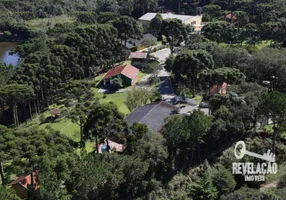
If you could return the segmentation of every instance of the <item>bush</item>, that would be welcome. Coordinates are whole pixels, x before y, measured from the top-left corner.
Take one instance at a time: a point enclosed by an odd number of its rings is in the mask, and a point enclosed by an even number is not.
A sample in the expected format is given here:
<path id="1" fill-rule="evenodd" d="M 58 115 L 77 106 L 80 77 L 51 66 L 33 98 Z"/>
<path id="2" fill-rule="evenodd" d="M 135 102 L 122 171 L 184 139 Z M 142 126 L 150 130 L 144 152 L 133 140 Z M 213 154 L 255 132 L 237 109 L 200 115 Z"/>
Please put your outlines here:
<path id="1" fill-rule="evenodd" d="M 156 75 L 156 72 L 161 69 L 162 69 L 162 68 L 159 63 L 160 62 L 155 61 L 154 62 L 148 63 L 144 71 L 147 73 L 151 73 L 155 75 Z"/>
<path id="2" fill-rule="evenodd" d="M 284 176 L 281 176 L 280 180 L 279 178 L 278 188 L 286 188 L 286 174 L 282 175 Z"/>
<path id="3" fill-rule="evenodd" d="M 218 166 L 218 169 L 214 169 L 213 175 L 212 176 L 212 180 L 214 185 L 218 190 L 220 195 L 227 194 L 228 194 L 233 191 L 236 185 L 236 182 L 233 175 L 232 175 L 230 171 L 229 171 L 225 168 L 222 166 Z"/>
<path id="4" fill-rule="evenodd" d="M 152 53 L 158 51 L 158 48 L 156 47 L 154 48 L 152 48 L 150 52 Z"/>
<path id="5" fill-rule="evenodd" d="M 41 114 L 39 117 L 39 120 L 41 124 L 45 122 L 46 118 L 44 115 L 45 114 Z"/>
<path id="6" fill-rule="evenodd" d="M 47 130 L 53 130 L 52 126 L 50 125 L 52 124 L 48 124 L 46 127 Z"/>
<path id="7" fill-rule="evenodd" d="M 76 100 L 72 98 L 74 97 L 70 96 L 68 97 L 67 97 L 64 103 L 65 108 L 66 107 L 70 107 L 76 104 L 77 100 Z"/>
<path id="8" fill-rule="evenodd" d="M 12 129 L 15 128 L 17 127 L 13 124 L 12 124 L 8 127 Z"/>
<path id="9" fill-rule="evenodd" d="M 133 62 L 132 65 L 137 68 L 140 69 L 142 69 L 146 67 L 147 66 L 143 63 L 139 62 Z"/>
<path id="10" fill-rule="evenodd" d="M 158 85 L 156 84 L 160 83 L 160 79 L 158 77 L 152 76 L 149 78 L 149 85 Z"/>
<path id="11" fill-rule="evenodd" d="M 187 97 L 188 96 L 192 93 L 191 92 L 189 88 L 182 84 L 179 84 L 177 88 L 175 93 L 177 94 L 175 95 Z"/>
<path id="12" fill-rule="evenodd" d="M 254 45 L 248 45 L 245 47 L 250 53 L 254 53 L 259 51 L 259 49 Z"/>

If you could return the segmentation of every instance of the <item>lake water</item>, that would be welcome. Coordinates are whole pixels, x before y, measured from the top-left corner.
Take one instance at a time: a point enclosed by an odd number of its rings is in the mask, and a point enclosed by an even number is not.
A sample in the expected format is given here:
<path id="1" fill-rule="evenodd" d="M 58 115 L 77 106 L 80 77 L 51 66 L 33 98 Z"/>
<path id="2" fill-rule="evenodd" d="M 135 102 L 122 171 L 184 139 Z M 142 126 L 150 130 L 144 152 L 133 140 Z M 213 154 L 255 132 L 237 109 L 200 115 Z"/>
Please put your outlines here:
<path id="1" fill-rule="evenodd" d="M 19 56 L 17 54 L 11 55 L 9 55 L 10 52 L 12 48 L 13 48 L 18 44 L 14 42 L 0 42 L 0 62 L 3 62 L 7 64 L 7 65 L 11 64 L 15 66 L 16 66 L 19 60 Z"/>

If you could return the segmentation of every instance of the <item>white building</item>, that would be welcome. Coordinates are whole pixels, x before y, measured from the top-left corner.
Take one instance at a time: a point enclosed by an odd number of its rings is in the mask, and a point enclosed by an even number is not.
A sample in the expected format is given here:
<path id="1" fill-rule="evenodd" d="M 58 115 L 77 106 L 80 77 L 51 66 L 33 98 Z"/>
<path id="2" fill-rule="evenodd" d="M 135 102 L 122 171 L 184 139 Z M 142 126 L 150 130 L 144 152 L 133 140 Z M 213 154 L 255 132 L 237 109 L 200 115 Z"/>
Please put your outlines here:
<path id="1" fill-rule="evenodd" d="M 195 27 L 195 31 L 200 31 L 203 25 L 202 24 L 202 15 L 193 16 L 187 15 L 180 15 L 169 13 L 160 13 L 163 19 L 163 20 L 170 19 L 178 19 L 182 21 L 182 23 L 186 24 L 190 24 L 194 26 Z M 147 13 L 138 19 L 142 22 L 144 28 L 148 28 L 152 19 L 156 16 L 157 13 Z"/>

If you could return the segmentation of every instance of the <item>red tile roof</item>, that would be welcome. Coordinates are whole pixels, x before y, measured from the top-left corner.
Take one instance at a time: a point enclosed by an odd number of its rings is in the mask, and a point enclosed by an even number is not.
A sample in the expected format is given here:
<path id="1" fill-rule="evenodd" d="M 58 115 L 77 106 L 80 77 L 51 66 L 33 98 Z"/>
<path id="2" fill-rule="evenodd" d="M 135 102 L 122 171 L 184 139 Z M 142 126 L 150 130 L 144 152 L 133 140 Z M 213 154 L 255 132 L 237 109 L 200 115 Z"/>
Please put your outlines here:
<path id="1" fill-rule="evenodd" d="M 22 185 L 23 187 L 28 188 L 28 186 L 32 183 L 31 174 L 27 175 L 23 175 L 19 177 L 15 180 L 10 183 L 10 185 L 14 185 L 18 183 Z M 33 174 L 34 183 L 35 187 L 35 190 L 39 188 L 38 177 L 37 179 L 38 173 L 38 171 L 34 171 Z"/>
<path id="2" fill-rule="evenodd" d="M 110 150 L 117 152 L 123 152 L 125 148 L 123 144 L 120 144 L 110 140 L 108 140 L 108 144 L 110 148 Z M 105 144 L 107 144 L 106 140 L 105 143 L 100 144 L 97 146 L 99 146 L 98 150 L 99 148 L 99 153 L 103 153 L 102 152 L 101 146 Z"/>
<path id="3" fill-rule="evenodd" d="M 138 59 L 143 59 L 147 58 L 147 53 L 141 52 L 131 52 L 129 58 L 127 59 L 135 59 L 133 58 Z"/>
<path id="4" fill-rule="evenodd" d="M 226 18 L 230 19 L 234 19 L 234 20 L 238 18 L 233 14 L 229 13 L 229 14 L 225 16 Z"/>
<path id="5" fill-rule="evenodd" d="M 227 87 L 230 85 L 225 82 L 224 81 L 222 85 L 220 85 L 216 84 L 211 87 L 210 92 L 210 96 L 217 94 L 226 94 L 227 92 Z"/>
<path id="6" fill-rule="evenodd" d="M 61 110 L 56 108 L 54 108 L 50 111 L 52 115 L 60 115 L 61 114 Z"/>
<path id="7" fill-rule="evenodd" d="M 115 76 L 119 74 L 121 74 L 133 80 L 135 77 L 136 79 L 137 74 L 139 71 L 140 70 L 131 65 L 127 64 L 128 65 L 123 65 L 115 67 L 116 68 L 111 69 L 107 72 L 103 78 L 104 79 L 105 79 Z"/>

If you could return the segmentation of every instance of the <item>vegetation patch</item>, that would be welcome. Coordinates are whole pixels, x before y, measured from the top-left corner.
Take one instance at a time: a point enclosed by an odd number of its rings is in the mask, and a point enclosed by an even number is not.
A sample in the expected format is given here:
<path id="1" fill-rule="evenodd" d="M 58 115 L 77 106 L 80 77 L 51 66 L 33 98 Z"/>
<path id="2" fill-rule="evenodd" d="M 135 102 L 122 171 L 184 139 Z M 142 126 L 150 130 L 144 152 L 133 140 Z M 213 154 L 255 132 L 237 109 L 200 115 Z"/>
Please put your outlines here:
<path id="1" fill-rule="evenodd" d="M 66 16 L 67 15 L 63 15 L 59 16 L 55 16 L 47 18 L 41 18 L 29 20 L 28 23 L 33 26 L 39 29 L 44 30 L 42 29 L 46 30 L 50 28 L 52 28 L 57 24 L 71 23 L 75 21 L 76 20 L 72 17 Z"/>

